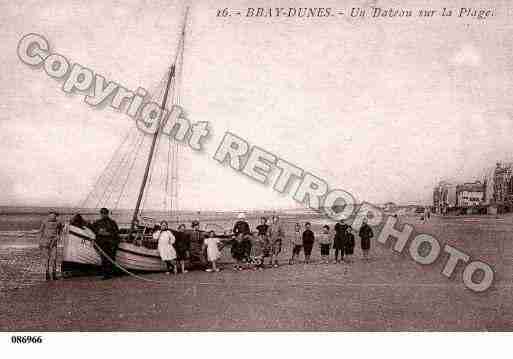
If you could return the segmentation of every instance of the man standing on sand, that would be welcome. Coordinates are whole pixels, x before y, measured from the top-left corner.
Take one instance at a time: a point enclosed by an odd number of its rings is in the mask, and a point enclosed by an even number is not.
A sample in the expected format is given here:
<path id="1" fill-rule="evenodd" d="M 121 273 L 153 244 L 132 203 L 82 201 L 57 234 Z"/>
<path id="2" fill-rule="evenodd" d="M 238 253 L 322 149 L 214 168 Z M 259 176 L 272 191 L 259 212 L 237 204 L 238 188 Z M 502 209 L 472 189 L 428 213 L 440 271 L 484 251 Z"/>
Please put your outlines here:
<path id="1" fill-rule="evenodd" d="M 51 211 L 47 220 L 42 222 L 40 229 L 39 240 L 39 247 L 42 251 L 42 257 L 43 265 L 45 268 L 46 280 L 56 280 L 57 258 L 57 246 L 59 238 L 62 232 L 62 223 L 58 222 L 57 219 L 58 213 Z"/>
<path id="2" fill-rule="evenodd" d="M 367 224 L 367 218 L 365 218 L 364 217 L 362 226 L 361 226 L 359 231 L 359 235 L 361 239 L 361 247 L 363 254 L 363 258 L 367 260 L 369 259 L 369 253 L 371 244 L 370 240 L 373 236 L 373 232 L 371 227 Z"/>
<path id="3" fill-rule="evenodd" d="M 240 213 L 238 216 L 238 221 L 234 225 L 233 230 L 233 234 L 237 237 L 241 237 L 241 243 L 244 253 L 244 261 L 249 264 L 250 259 L 252 243 L 251 242 L 251 232 L 249 224 L 246 220 L 246 217 L 244 213 Z"/>
<path id="4" fill-rule="evenodd" d="M 103 279 L 108 279 L 112 278 L 114 271 L 114 264 L 110 261 L 115 261 L 116 253 L 119 243 L 119 228 L 115 221 L 109 217 L 109 210 L 106 208 L 101 208 L 100 212 L 101 218 L 92 224 L 92 229 L 96 236 L 95 242 L 100 250 L 97 249 L 101 257 L 102 265 Z"/>

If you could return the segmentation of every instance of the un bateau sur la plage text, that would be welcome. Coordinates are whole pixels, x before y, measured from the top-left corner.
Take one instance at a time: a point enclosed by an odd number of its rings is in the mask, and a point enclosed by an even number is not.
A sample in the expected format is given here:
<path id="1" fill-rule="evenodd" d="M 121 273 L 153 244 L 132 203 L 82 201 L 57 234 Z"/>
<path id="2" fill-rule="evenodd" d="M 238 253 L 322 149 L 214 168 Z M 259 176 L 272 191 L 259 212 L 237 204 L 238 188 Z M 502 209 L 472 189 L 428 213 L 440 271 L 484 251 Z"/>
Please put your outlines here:
<path id="1" fill-rule="evenodd" d="M 491 8 L 475 8 L 471 7 L 449 8 L 445 7 L 437 9 L 431 8 L 424 8 L 410 9 L 406 8 L 358 7 L 354 7 L 347 9 L 337 9 L 329 7 L 249 7 L 244 9 L 221 8 L 217 9 L 217 17 L 230 17 L 267 18 L 273 17 L 296 18 L 322 18 L 339 16 L 357 18 L 367 17 L 370 18 L 404 18 L 421 17 L 425 18 L 434 17 L 448 17 L 469 18 L 483 20 L 495 16 L 495 9 Z"/>

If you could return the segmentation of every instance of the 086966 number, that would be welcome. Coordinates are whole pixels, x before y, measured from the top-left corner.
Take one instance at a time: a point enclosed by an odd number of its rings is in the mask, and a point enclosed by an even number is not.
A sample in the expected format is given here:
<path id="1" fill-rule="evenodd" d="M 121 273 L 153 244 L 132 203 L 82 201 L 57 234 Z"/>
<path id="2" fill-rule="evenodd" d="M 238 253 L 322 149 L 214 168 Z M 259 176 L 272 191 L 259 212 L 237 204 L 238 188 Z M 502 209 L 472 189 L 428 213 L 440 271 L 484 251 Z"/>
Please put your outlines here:
<path id="1" fill-rule="evenodd" d="M 11 343 L 16 344 L 33 344 L 38 343 L 38 344 L 43 342 L 42 336 L 11 336 Z"/>

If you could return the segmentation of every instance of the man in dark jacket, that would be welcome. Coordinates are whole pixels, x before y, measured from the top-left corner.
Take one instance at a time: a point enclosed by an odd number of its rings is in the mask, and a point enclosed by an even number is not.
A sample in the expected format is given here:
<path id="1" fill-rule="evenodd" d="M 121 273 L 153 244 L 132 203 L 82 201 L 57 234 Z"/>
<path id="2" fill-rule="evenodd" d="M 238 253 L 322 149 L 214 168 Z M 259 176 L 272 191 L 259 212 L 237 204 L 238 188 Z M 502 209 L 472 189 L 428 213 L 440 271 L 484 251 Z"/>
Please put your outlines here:
<path id="1" fill-rule="evenodd" d="M 244 252 L 244 261 L 249 263 L 252 244 L 251 243 L 251 232 L 250 227 L 248 223 L 245 219 L 246 218 L 244 213 L 240 213 L 238 216 L 238 221 L 234 224 L 233 232 L 236 237 L 241 237 L 241 245 Z"/>
<path id="2" fill-rule="evenodd" d="M 99 249 L 98 251 L 102 260 L 102 265 L 103 279 L 111 279 L 114 272 L 114 264 L 110 261 L 115 261 L 116 253 L 119 243 L 119 228 L 115 221 L 109 217 L 109 210 L 106 208 L 101 208 L 100 212 L 101 218 L 92 224 L 92 229 L 96 236 L 95 242 Z"/>
<path id="3" fill-rule="evenodd" d="M 363 258 L 365 259 L 369 259 L 369 253 L 371 244 L 370 240 L 373 236 L 373 232 L 371 227 L 367 224 L 367 220 L 368 219 L 364 218 L 363 223 L 360 229 L 359 234 L 359 235 L 361 239 L 361 246 L 363 254 Z"/>

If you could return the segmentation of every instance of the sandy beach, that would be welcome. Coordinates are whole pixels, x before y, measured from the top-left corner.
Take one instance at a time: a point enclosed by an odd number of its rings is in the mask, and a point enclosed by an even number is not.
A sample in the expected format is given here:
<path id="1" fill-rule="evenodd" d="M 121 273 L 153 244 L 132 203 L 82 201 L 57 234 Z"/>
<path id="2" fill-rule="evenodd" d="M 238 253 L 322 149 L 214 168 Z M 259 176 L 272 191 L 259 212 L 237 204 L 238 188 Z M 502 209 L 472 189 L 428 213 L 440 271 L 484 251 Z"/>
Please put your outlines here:
<path id="1" fill-rule="evenodd" d="M 118 277 L 108 281 L 101 281 L 99 277 L 68 278 L 48 283 L 30 279 L 41 276 L 37 250 L 33 248 L 18 248 L 0 252 L 1 258 L 2 278 L 12 278 L 17 285 L 4 285 L 2 292 L 3 309 L 0 315 L 0 329 L 8 331 L 97 330 L 103 331 L 148 330 L 182 331 L 205 330 L 436 330 L 511 330 L 513 326 L 512 282 L 511 278 L 513 247 L 510 218 L 480 217 L 443 218 L 433 217 L 429 223 L 422 223 L 415 218 L 403 219 L 415 224 L 416 230 L 435 235 L 441 241 L 463 249 L 473 257 L 487 262 L 495 268 L 495 283 L 487 292 L 477 293 L 467 290 L 461 281 L 462 269 L 458 267 L 450 280 L 440 274 L 445 262 L 443 255 L 433 265 L 421 266 L 412 261 L 406 252 L 398 256 L 389 247 L 373 242 L 372 260 L 368 262 L 362 260 L 358 241 L 353 263 L 337 264 L 319 264 L 319 247 L 314 247 L 314 264 L 287 265 L 292 245 L 286 241 L 280 259 L 282 266 L 258 271 L 233 272 L 229 263 L 224 263 L 221 273 L 209 273 L 198 271 L 172 276 L 161 274 L 148 274 L 143 277 L 157 282 L 151 282 L 128 276 Z"/>

